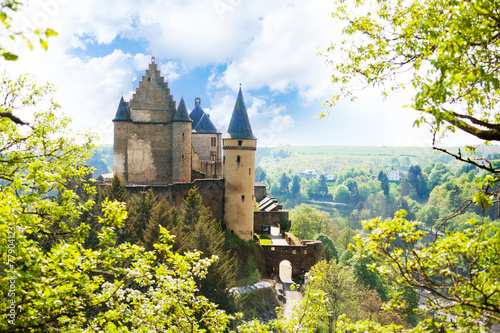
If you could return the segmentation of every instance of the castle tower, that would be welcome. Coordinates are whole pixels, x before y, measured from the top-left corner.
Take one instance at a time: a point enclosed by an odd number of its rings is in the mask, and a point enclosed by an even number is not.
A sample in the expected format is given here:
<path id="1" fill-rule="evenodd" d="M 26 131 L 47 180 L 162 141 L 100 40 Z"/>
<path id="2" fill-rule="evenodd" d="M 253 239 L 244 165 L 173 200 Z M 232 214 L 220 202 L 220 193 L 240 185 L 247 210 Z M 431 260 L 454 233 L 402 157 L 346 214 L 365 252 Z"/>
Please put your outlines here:
<path id="1" fill-rule="evenodd" d="M 228 232 L 235 233 L 245 240 L 249 240 L 253 238 L 254 222 L 254 185 L 255 157 L 257 138 L 253 135 L 242 93 L 241 86 L 238 95 L 228 129 L 228 133 L 223 136 L 223 150 L 224 154 L 223 163 L 223 176 L 225 180 L 225 195 L 224 218 L 226 222 Z"/>
<path id="2" fill-rule="evenodd" d="M 191 157 L 192 147 L 191 143 L 192 139 L 192 121 L 189 116 L 183 98 L 181 98 L 178 108 L 172 120 L 172 182 L 191 182 L 191 169 L 192 155 Z"/>
<path id="3" fill-rule="evenodd" d="M 149 185 L 162 185 L 172 183 L 172 152 L 173 148 L 172 141 L 172 122 L 176 112 L 176 105 L 167 83 L 162 76 L 153 56 L 148 69 L 140 82 L 138 88 L 129 103 L 125 102 L 122 97 L 114 121 L 114 152 L 113 167 L 114 171 L 126 184 Z"/>
<path id="4" fill-rule="evenodd" d="M 113 171 L 117 174 L 121 181 L 126 183 L 128 179 L 126 171 L 127 169 L 127 161 L 126 157 L 127 145 L 127 141 L 122 139 L 124 133 L 126 133 L 132 121 L 130 117 L 130 111 L 129 104 L 125 101 L 122 95 L 114 120 L 113 118 L 114 128 L 114 150 Z"/>

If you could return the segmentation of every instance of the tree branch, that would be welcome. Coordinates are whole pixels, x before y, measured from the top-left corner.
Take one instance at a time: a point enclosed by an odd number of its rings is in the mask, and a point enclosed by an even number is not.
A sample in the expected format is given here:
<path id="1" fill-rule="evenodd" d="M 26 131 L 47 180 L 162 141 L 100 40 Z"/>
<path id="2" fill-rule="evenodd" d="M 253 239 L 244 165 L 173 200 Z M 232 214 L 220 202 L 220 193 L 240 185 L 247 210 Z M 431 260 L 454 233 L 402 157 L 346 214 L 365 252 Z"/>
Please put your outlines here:
<path id="1" fill-rule="evenodd" d="M 15 116 L 10 112 L 0 112 L 0 117 L 4 118 L 8 118 L 9 119 L 13 122 L 19 125 L 27 125 L 29 124 L 23 121 L 19 118 Z"/>

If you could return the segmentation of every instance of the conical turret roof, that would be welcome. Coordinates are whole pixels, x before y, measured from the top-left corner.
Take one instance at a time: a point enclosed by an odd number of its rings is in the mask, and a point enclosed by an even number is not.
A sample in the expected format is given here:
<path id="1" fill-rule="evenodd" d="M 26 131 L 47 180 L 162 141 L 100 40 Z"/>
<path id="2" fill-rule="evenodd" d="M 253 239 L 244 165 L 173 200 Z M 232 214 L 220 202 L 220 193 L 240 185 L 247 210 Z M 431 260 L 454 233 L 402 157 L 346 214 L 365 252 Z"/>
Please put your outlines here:
<path id="1" fill-rule="evenodd" d="M 203 108 L 201 106 L 201 99 L 196 97 L 195 102 L 195 107 L 189 116 L 193 121 L 192 129 L 199 133 L 218 133 L 217 129 L 211 120 L 208 114 L 204 112 Z"/>
<path id="2" fill-rule="evenodd" d="M 178 108 L 172 120 L 174 122 L 192 122 L 191 118 L 189 117 L 187 109 L 183 98 L 181 97 Z"/>
<path id="3" fill-rule="evenodd" d="M 122 96 L 114 119 L 112 120 L 115 121 L 131 121 L 130 116 L 130 109 L 128 105 L 125 101 L 122 94 Z"/>
<path id="4" fill-rule="evenodd" d="M 234 139 L 249 139 L 256 140 L 256 138 L 253 134 L 250 123 L 246 107 L 243 98 L 241 87 L 240 87 L 238 95 L 229 126 L 227 131 L 228 133 L 223 137 Z"/>

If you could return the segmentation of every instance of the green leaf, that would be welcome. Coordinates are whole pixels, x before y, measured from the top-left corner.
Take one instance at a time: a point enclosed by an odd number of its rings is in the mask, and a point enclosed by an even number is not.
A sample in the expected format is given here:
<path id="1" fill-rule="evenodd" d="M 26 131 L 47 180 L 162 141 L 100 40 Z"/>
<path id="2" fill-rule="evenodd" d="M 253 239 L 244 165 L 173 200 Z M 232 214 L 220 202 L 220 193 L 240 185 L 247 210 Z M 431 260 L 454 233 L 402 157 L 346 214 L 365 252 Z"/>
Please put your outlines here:
<path id="1" fill-rule="evenodd" d="M 47 30 L 46 28 L 45 34 L 47 38 L 49 37 L 56 36 L 59 34 L 55 31 L 49 28 Z"/>
<path id="2" fill-rule="evenodd" d="M 40 43 L 43 49 L 46 50 L 48 49 L 48 42 L 42 39 L 40 39 Z"/>
<path id="3" fill-rule="evenodd" d="M 6 60 L 10 61 L 14 61 L 18 59 L 18 56 L 12 53 L 8 52 L 4 52 L 3 54 L 2 52 L 2 57 Z"/>

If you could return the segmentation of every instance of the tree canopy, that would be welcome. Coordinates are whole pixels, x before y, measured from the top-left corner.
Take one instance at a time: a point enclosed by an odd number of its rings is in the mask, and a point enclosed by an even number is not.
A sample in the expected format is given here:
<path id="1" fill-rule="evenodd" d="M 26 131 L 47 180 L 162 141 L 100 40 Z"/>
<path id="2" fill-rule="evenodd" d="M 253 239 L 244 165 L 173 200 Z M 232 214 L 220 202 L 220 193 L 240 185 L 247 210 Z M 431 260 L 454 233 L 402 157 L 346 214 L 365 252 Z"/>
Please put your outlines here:
<path id="1" fill-rule="evenodd" d="M 500 24 L 500 12 L 497 1 L 491 0 L 465 1 L 457 0 L 420 0 L 416 1 L 386 0 L 360 0 L 354 1 L 336 0 L 337 7 L 332 16 L 342 23 L 344 40 L 340 43 L 334 44 L 324 52 L 333 70 L 332 82 L 340 88 L 327 104 L 332 105 L 345 98 L 355 98 L 358 89 L 370 86 L 380 88 L 384 95 L 410 86 L 416 89 L 410 106 L 425 115 L 416 121 L 417 126 L 426 121 L 432 124 L 435 131 L 442 133 L 457 128 L 484 140 L 500 140 L 500 131 L 498 107 L 500 99 L 500 61 L 498 55 L 500 44 L 499 32 Z"/>
<path id="2" fill-rule="evenodd" d="M 333 15 L 342 25 L 343 41 L 335 44 L 323 52 L 332 68 L 332 81 L 339 89 L 326 104 L 332 106 L 345 98 L 354 99 L 361 88 L 374 87 L 381 90 L 384 96 L 410 86 L 414 92 L 409 105 L 422 114 L 414 124 L 430 123 L 434 136 L 433 143 L 442 136 L 460 130 L 486 142 L 500 140 L 500 115 L 498 106 L 500 101 L 500 8 L 495 0 L 462 1 L 456 0 L 359 0 L 353 1 L 337 0 Z M 484 321 L 499 322 L 499 281 L 496 250 L 500 237 L 500 230 L 486 218 L 486 210 L 498 202 L 498 170 L 493 163 L 482 163 L 462 155 L 461 150 L 454 154 L 438 147 L 434 148 L 489 172 L 476 179 L 479 189 L 466 200 L 462 190 L 468 190 L 449 181 L 453 176 L 436 163 L 427 180 L 419 167 L 412 166 L 400 194 L 424 198 L 432 190 L 428 203 L 437 205 L 433 212 L 430 208 L 415 216 L 431 219 L 442 213 L 437 208 L 447 205 L 456 211 L 438 224 L 427 222 L 442 230 L 449 219 L 460 215 L 474 202 L 478 215 L 468 211 L 465 225 L 459 230 L 450 229 L 441 234 L 434 230 L 424 229 L 420 222 L 411 222 L 405 219 L 407 212 L 403 210 L 387 220 L 380 218 L 365 222 L 366 237 L 357 237 L 356 249 L 363 258 L 373 261 L 371 268 L 400 287 L 416 289 L 429 294 L 426 309 L 434 311 L 436 322 L 431 319 L 422 321 L 414 330 L 418 332 L 428 329 L 470 332 L 482 330 Z M 351 323 L 341 318 L 338 327 L 340 332 L 368 331 L 373 332 L 402 331 L 402 326 L 382 326 L 368 322 Z M 410 206 L 410 200 L 402 198 L 399 203 L 415 217 Z M 396 308 L 404 307 L 397 294 L 390 300 Z M 446 201 L 438 204 L 437 198 Z"/>

